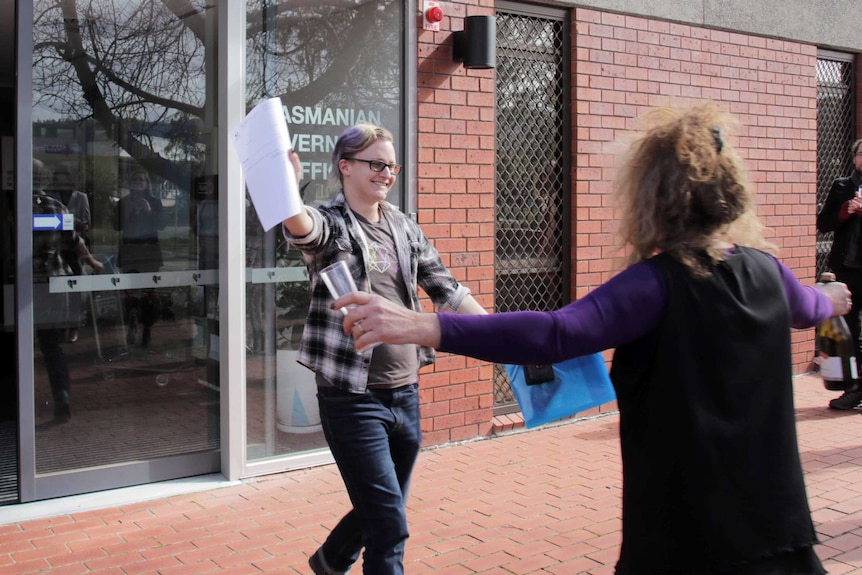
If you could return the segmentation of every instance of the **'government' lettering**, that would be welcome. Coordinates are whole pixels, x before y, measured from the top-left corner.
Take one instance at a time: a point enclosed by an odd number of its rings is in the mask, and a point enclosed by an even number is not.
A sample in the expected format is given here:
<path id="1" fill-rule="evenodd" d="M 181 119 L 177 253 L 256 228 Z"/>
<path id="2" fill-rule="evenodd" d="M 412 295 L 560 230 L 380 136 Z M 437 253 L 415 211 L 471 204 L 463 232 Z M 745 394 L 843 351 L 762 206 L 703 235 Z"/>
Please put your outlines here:
<path id="1" fill-rule="evenodd" d="M 334 148 L 338 138 L 337 136 L 310 134 L 303 134 L 291 133 L 291 147 L 299 153 L 307 152 L 316 153 L 330 153 Z"/>

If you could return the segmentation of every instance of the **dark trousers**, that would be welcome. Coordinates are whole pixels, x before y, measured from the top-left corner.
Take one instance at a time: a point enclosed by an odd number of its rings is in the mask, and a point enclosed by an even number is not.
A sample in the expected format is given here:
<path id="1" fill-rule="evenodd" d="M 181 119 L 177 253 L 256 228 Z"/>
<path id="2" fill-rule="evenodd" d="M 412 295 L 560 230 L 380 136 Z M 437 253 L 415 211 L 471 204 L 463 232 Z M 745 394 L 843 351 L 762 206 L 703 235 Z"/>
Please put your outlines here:
<path id="1" fill-rule="evenodd" d="M 857 363 L 862 357 L 860 354 L 860 332 L 862 332 L 862 322 L 860 322 L 860 312 L 862 312 L 862 269 L 852 269 L 841 266 L 838 270 L 835 270 L 837 281 L 847 284 L 848 287 L 851 292 L 852 302 L 851 309 L 845 317 L 853 339 L 856 343 L 856 351 Z"/>
<path id="2" fill-rule="evenodd" d="M 66 328 L 48 329 L 35 330 L 40 350 L 43 357 L 56 407 L 60 404 L 68 405 L 70 394 L 70 378 L 67 361 L 61 344 L 66 338 Z"/>
<path id="3" fill-rule="evenodd" d="M 405 506 L 410 479 L 421 445 L 421 432 L 418 385 L 414 384 L 391 390 L 368 389 L 364 395 L 353 394 L 329 387 L 318 387 L 318 401 L 324 434 L 345 484 L 353 507 L 331 532 L 322 547 L 323 556 L 330 567 L 338 571 L 347 571 L 356 560 L 364 546 L 363 573 L 367 575 L 403 575 L 403 555 L 408 532 Z"/>

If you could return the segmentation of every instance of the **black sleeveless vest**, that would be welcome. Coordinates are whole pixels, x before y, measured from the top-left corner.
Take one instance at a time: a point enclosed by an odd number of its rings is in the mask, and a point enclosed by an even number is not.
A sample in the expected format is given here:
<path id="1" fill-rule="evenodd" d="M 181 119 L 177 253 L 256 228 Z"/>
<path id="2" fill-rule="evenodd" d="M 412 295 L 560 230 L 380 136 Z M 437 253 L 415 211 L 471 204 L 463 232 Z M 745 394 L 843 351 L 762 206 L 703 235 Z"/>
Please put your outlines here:
<path id="1" fill-rule="evenodd" d="M 781 552 L 808 547 L 817 541 L 808 506 L 797 444 L 793 400 L 789 309 L 777 265 L 767 254 L 756 250 L 740 248 L 723 262 L 714 266 L 708 278 L 693 278 L 685 267 L 664 253 L 649 261 L 658 272 L 666 292 L 665 311 L 656 331 L 615 351 L 611 375 L 618 397 L 623 468 L 623 538 L 617 574 L 713 573 Z"/>

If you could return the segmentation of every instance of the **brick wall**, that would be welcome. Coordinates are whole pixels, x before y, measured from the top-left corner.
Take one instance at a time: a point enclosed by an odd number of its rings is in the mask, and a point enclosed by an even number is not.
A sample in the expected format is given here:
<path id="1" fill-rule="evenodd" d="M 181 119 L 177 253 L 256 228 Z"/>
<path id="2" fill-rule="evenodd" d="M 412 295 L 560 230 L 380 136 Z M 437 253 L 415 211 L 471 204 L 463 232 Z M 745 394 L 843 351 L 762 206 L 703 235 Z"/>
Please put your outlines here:
<path id="1" fill-rule="evenodd" d="M 494 166 L 495 131 L 494 70 L 467 70 L 458 62 L 452 61 L 452 32 L 462 30 L 465 16 L 493 15 L 493 1 L 483 0 L 479 2 L 446 2 L 440 32 L 423 31 L 419 15 L 417 101 L 418 145 L 418 217 L 423 230 L 441 254 L 443 261 L 486 309 L 493 310 L 494 276 Z M 493 367 L 489 363 L 449 354 L 438 354 L 437 365 L 423 369 L 421 391 L 425 445 L 432 445 L 490 434 L 493 405 Z"/>
<path id="2" fill-rule="evenodd" d="M 617 143 L 633 128 L 635 118 L 648 109 L 663 106 L 687 106 L 710 99 L 741 121 L 737 135 L 729 140 L 746 162 L 755 190 L 759 216 L 773 232 L 771 239 L 779 248 L 778 255 L 805 283 L 813 283 L 815 270 L 816 161 L 816 46 L 578 8 L 573 17 L 573 113 L 575 194 L 572 208 L 573 228 L 573 297 L 581 297 L 620 270 L 615 261 L 616 241 L 610 182 Z M 793 334 L 793 358 L 796 372 L 807 372 L 813 352 L 813 329 Z"/>
<path id="3" fill-rule="evenodd" d="M 770 230 L 780 258 L 806 283 L 813 283 L 815 268 L 816 128 L 816 46 L 584 9 L 572 11 L 573 182 L 572 221 L 572 298 L 580 298 L 621 270 L 616 247 L 616 223 L 612 202 L 612 168 L 622 141 L 641 113 L 659 106 L 689 106 L 709 98 L 740 120 L 739 131 L 729 138 L 747 164 L 757 193 L 758 213 Z M 487 309 L 493 309 L 494 247 L 494 70 L 467 70 L 451 59 L 452 31 L 463 29 L 464 16 L 494 14 L 492 0 L 443 3 L 446 14 L 439 32 L 423 31 L 419 17 L 418 48 L 418 210 L 420 223 L 458 279 L 464 282 Z M 485 435 L 491 431 L 493 400 L 492 365 L 450 354 L 440 354 L 436 365 L 422 372 L 423 429 L 427 446 Z M 811 329 L 793 334 L 793 358 L 796 372 L 807 371 L 814 347 Z"/>

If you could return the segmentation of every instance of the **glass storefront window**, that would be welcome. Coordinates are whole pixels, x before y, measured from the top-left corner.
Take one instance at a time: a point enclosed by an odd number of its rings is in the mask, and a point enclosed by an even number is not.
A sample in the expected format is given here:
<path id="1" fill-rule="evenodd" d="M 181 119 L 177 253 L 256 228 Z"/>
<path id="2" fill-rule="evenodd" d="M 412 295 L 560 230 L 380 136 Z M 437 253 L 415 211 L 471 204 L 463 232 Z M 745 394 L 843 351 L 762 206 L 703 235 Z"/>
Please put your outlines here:
<path id="1" fill-rule="evenodd" d="M 35 0 L 33 12 L 33 284 L 35 380 L 36 472 L 42 474 L 219 451 L 218 311 L 218 184 L 215 152 L 216 120 L 216 9 L 203 0 L 182 3 L 182 14 L 168 3 L 152 0 L 57 1 Z M 105 266 L 104 274 L 86 258 L 87 251 Z M 191 474 L 178 464 L 177 476 Z"/>
<path id="2" fill-rule="evenodd" d="M 248 110 L 265 98 L 280 97 L 293 144 L 304 165 L 300 188 L 305 204 L 313 205 L 330 200 L 338 190 L 330 177 L 330 157 L 336 140 L 346 127 L 359 123 L 371 123 L 387 127 L 395 136 L 395 147 L 403 157 L 404 75 L 404 2 L 389 0 L 342 0 L 316 4 L 302 0 L 251 0 L 247 1 L 246 92 Z M 247 260 L 247 416 L 248 460 L 254 460 L 323 448 L 325 444 L 318 416 L 313 373 L 295 361 L 309 300 L 309 284 L 298 250 L 286 246 L 279 227 L 263 234 L 252 205 L 247 198 L 246 238 Z M 403 205 L 405 172 L 390 192 L 389 202 Z"/>

